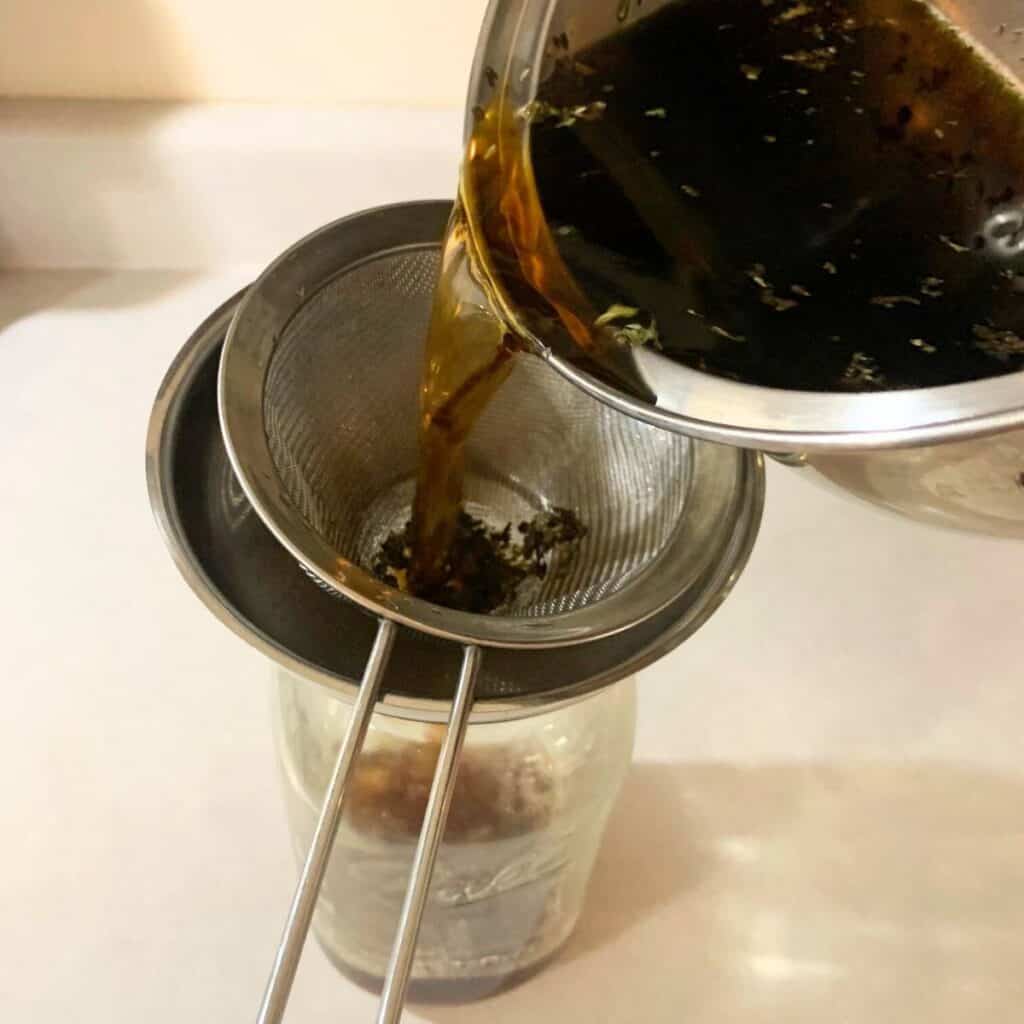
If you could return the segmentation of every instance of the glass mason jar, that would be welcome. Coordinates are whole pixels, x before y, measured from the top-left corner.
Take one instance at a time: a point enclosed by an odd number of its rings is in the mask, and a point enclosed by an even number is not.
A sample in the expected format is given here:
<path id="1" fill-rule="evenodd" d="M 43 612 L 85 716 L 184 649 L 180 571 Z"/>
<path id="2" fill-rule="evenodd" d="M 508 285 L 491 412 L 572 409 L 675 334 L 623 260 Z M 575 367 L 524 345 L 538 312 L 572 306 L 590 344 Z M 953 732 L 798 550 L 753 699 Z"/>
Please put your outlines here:
<path id="1" fill-rule="evenodd" d="M 632 677 L 570 706 L 512 722 L 470 724 L 459 764 L 455 792 L 416 952 L 409 996 L 414 999 L 468 999 L 486 996 L 535 972 L 555 955 L 574 930 L 608 817 L 630 764 L 635 727 L 636 687 Z M 444 727 L 375 715 L 352 782 L 312 927 L 327 955 L 344 974 L 368 988 L 379 989 L 387 968 Z M 321 687 L 277 667 L 276 733 L 293 845 L 300 862 L 306 855 L 352 707 Z"/>

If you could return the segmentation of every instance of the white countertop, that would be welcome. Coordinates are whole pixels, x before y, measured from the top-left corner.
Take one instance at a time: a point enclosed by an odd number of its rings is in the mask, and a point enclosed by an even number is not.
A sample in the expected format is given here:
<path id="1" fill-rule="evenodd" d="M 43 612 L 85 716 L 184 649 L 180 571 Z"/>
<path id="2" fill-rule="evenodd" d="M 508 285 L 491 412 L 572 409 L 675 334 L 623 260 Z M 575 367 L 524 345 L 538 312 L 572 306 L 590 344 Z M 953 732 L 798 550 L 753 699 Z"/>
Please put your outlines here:
<path id="1" fill-rule="evenodd" d="M 939 1024 L 1014 1019 L 1024 1001 L 1024 696 L 1019 638 L 1024 614 L 1024 546 L 926 529 L 835 496 L 794 471 L 771 466 L 765 524 L 749 568 L 728 603 L 696 637 L 642 677 L 636 763 L 612 821 L 582 924 L 561 961 L 527 985 L 476 1006 L 409 1008 L 408 1024 L 629 1021 L 701 1024 Z M 272 747 L 268 665 L 214 620 L 178 577 L 149 514 L 143 470 L 143 441 L 150 405 L 165 368 L 194 327 L 251 274 L 238 265 L 229 271 L 0 271 L 0 472 L 4 575 L 0 606 L 9 665 L 0 735 L 4 836 L 0 875 L 0 1020 L 40 1024 L 223 1022 L 253 1020 L 295 878 Z M 376 1001 L 336 975 L 314 943 L 309 943 L 287 1020 L 300 1024 L 371 1021 Z"/>

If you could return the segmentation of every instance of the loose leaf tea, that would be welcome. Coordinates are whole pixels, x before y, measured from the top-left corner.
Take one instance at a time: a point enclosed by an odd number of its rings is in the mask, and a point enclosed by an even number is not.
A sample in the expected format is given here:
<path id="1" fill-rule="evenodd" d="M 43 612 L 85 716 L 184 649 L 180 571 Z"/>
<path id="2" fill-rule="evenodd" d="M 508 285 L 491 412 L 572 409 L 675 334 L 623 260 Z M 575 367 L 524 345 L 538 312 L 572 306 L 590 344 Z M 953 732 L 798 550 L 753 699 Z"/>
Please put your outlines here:
<path id="1" fill-rule="evenodd" d="M 412 548 L 414 533 L 412 522 L 386 538 L 373 566 L 375 575 L 390 586 L 411 591 L 421 598 L 455 610 L 485 614 L 513 605 L 525 581 L 546 579 L 554 553 L 571 550 L 586 534 L 586 529 L 572 510 L 555 508 L 518 525 L 514 532 L 511 522 L 501 529 L 492 529 L 480 519 L 461 509 L 457 515 L 455 532 L 439 572 L 427 580 L 417 580 Z"/>

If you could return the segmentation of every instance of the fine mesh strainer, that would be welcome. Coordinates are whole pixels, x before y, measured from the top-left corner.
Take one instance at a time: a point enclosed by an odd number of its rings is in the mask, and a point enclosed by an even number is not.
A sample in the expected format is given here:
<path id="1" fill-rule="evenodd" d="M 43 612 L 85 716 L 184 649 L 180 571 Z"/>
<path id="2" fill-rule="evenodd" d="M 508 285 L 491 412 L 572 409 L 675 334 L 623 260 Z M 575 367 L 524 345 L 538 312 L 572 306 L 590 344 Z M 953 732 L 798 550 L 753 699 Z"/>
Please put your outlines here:
<path id="1" fill-rule="evenodd" d="M 420 920 L 453 789 L 455 767 L 473 702 L 507 698 L 502 685 L 476 687 L 482 648 L 547 649 L 589 644 L 629 629 L 657 614 L 720 559 L 730 525 L 720 512 L 737 480 L 735 454 L 717 459 L 715 449 L 634 421 L 594 401 L 534 359 L 522 358 L 475 428 L 467 444 L 465 501 L 470 510 L 496 525 L 519 522 L 555 505 L 572 508 L 589 529 L 584 541 L 506 614 L 484 616 L 447 610 L 385 586 L 368 569 L 382 539 L 408 519 L 417 467 L 418 387 L 425 333 L 449 203 L 428 203 L 378 209 L 337 223 L 304 240 L 274 263 L 242 301 L 223 348 L 218 397 L 225 443 L 242 487 L 265 524 L 319 583 L 379 617 L 379 629 L 264 1001 L 260 1021 L 276 1021 L 282 1016 L 340 813 L 345 785 L 368 725 L 399 624 L 464 646 L 463 659 L 378 1019 L 390 1023 L 400 1017 Z M 517 679 L 518 692 L 542 704 L 552 685 L 542 676 Z"/>
<path id="2" fill-rule="evenodd" d="M 522 596 L 509 615 L 483 616 L 446 610 L 382 585 L 368 570 L 384 538 L 408 521 L 417 469 L 417 391 L 439 252 L 437 240 L 362 255 L 311 294 L 297 284 L 291 307 L 261 302 L 264 291 L 274 300 L 288 285 L 276 277 L 304 276 L 305 259 L 289 256 L 263 279 L 238 313 L 222 358 L 221 418 L 236 470 L 261 516 L 307 569 L 325 584 L 377 614 L 450 640 L 506 647 L 552 647 L 605 637 L 657 612 L 678 593 L 681 579 L 664 568 L 693 540 L 678 528 L 690 483 L 690 444 L 683 438 L 637 423 L 595 402 L 530 358 L 521 361 L 473 430 L 468 443 L 465 499 L 469 509 L 495 525 L 521 522 L 552 506 L 572 508 L 589 529 L 570 565 L 555 564 L 540 588 Z M 337 236 L 352 245 L 382 221 L 416 212 L 415 207 L 403 207 L 348 220 Z"/>

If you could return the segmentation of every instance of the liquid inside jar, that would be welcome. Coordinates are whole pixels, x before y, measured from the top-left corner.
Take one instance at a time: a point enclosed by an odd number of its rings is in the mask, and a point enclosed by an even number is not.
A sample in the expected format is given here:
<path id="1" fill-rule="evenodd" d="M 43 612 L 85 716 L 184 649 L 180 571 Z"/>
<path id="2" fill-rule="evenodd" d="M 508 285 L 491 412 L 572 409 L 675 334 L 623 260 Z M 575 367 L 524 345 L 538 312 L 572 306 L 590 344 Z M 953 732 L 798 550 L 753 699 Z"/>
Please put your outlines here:
<path id="1" fill-rule="evenodd" d="M 629 679 L 573 706 L 516 722 L 470 726 L 458 769 L 455 792 L 415 956 L 409 999 L 455 1001 L 482 997 L 525 978 L 548 962 L 566 942 L 580 917 L 585 892 L 608 817 L 631 760 L 635 718 L 636 685 Z M 312 925 L 327 955 L 348 976 L 369 989 L 378 989 L 386 972 L 444 727 L 375 717 L 357 765 Z M 306 854 L 351 709 L 321 688 L 278 669 L 277 742 L 296 857 Z"/>

